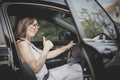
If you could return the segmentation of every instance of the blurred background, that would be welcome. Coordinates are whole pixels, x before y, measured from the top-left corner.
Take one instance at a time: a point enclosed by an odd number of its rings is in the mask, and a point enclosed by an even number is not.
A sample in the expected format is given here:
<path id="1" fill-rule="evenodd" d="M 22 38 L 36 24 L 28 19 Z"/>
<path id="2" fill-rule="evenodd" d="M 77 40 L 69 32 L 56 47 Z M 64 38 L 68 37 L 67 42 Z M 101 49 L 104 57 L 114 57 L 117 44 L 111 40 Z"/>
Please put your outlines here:
<path id="1" fill-rule="evenodd" d="M 114 21 L 120 23 L 120 0 L 97 0 L 103 7 L 112 18 Z"/>

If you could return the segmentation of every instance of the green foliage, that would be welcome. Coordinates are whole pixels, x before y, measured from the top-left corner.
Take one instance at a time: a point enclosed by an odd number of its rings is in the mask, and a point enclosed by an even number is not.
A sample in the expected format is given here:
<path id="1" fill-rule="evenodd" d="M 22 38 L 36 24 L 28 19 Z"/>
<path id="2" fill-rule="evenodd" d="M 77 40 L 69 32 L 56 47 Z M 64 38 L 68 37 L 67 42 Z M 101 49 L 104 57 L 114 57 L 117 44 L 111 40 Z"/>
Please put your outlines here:
<path id="1" fill-rule="evenodd" d="M 98 12 L 99 13 L 95 12 L 97 13 L 93 12 L 90 12 L 86 9 L 82 8 L 80 14 L 82 15 L 80 19 L 81 19 L 81 23 L 83 27 L 85 34 L 87 38 L 92 38 L 96 35 L 102 33 L 103 33 L 103 28 L 102 30 L 103 26 L 102 23 L 100 21 L 99 17 L 101 17 L 101 14 Z"/>
<path id="2" fill-rule="evenodd" d="M 35 37 L 31 39 L 33 40 L 31 41 L 42 41 L 42 37 L 45 36 L 47 40 L 48 39 L 54 41 L 55 40 L 59 37 L 55 36 L 57 35 L 55 25 L 47 21 L 43 20 L 39 20 L 40 24 L 40 27 Z"/>

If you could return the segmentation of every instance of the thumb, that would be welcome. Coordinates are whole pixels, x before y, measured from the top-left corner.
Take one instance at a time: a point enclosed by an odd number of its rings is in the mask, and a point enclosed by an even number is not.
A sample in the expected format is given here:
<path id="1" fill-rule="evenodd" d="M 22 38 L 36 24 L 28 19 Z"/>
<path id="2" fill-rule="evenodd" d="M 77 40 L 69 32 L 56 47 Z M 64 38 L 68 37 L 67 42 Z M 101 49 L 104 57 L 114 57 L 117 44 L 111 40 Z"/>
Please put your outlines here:
<path id="1" fill-rule="evenodd" d="M 43 43 L 45 43 L 46 39 L 44 35 L 43 38 Z"/>

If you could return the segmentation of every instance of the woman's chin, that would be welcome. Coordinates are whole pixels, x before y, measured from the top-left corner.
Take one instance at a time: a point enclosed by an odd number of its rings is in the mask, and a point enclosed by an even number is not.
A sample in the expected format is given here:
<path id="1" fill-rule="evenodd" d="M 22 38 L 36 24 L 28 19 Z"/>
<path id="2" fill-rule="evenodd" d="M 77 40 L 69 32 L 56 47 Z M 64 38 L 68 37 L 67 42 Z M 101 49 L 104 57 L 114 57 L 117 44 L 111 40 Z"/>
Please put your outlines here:
<path id="1" fill-rule="evenodd" d="M 30 34 L 31 37 L 34 37 L 36 35 L 34 34 Z"/>

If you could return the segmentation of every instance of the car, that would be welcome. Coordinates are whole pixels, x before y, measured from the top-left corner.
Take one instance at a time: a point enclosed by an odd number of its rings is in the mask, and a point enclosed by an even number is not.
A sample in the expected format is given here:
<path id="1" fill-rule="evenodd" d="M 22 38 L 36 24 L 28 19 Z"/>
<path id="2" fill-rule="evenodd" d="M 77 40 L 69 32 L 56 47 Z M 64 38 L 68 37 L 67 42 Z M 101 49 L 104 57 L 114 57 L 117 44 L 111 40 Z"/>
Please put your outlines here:
<path id="1" fill-rule="evenodd" d="M 110 17 L 96 0 L 0 0 L 0 33 L 1 31 L 0 38 L 0 79 L 5 80 L 36 80 L 36 76 L 28 65 L 22 58 L 20 54 L 20 52 L 17 46 L 16 39 L 14 36 L 14 32 L 16 31 L 17 24 L 19 20 L 23 18 L 28 16 L 37 17 L 39 21 L 40 25 L 40 29 L 39 29 L 37 34 L 36 35 L 31 41 L 34 45 L 41 49 L 43 48 L 42 41 L 42 36 L 46 36 L 45 37 L 53 42 L 54 46 L 53 50 L 57 48 L 65 45 L 71 41 L 73 41 L 77 44 L 62 54 L 52 59 L 46 60 L 46 64 L 48 69 L 49 69 L 60 66 L 67 63 L 79 63 L 82 67 L 84 80 L 120 80 L 120 75 L 119 77 L 120 71 L 120 37 L 119 32 L 115 23 Z"/>

